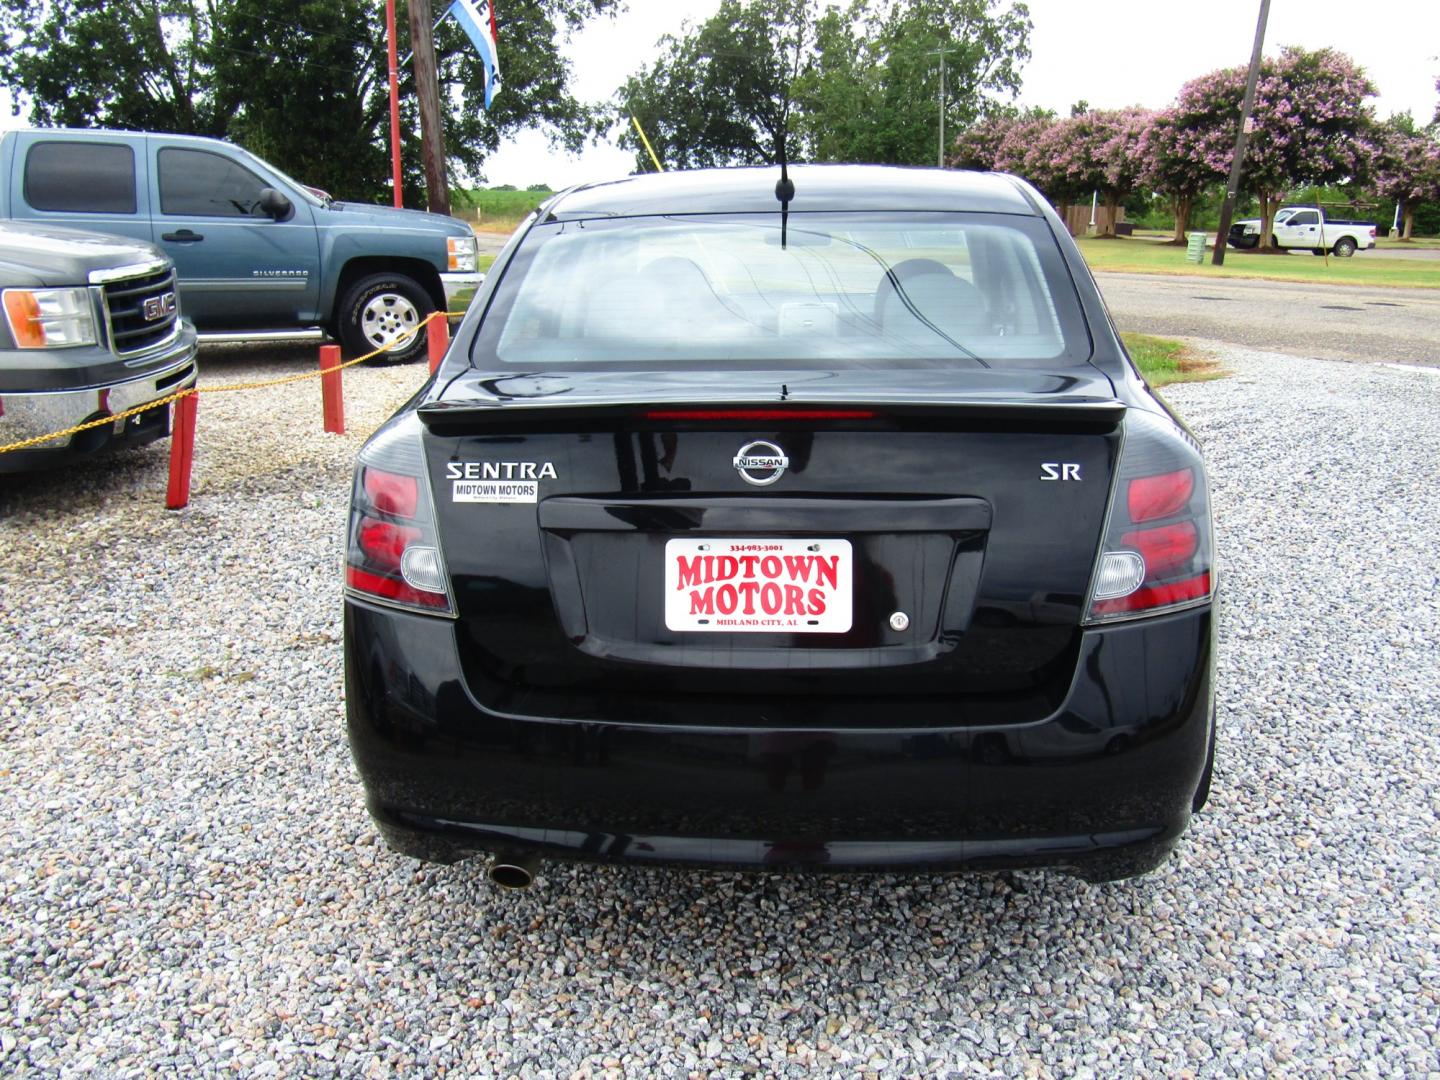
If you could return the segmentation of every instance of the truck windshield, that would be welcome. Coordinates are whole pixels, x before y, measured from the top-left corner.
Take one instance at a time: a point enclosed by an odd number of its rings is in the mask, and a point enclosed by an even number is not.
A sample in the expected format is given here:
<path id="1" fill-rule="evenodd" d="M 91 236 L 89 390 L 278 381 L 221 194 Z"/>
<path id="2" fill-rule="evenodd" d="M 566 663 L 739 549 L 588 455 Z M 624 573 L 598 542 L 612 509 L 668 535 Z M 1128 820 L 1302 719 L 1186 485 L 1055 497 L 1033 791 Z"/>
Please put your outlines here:
<path id="1" fill-rule="evenodd" d="M 790 214 L 782 247 L 780 215 L 694 215 L 554 222 L 533 227 L 501 279 L 472 354 L 473 364 L 624 368 L 650 366 L 723 368 L 753 366 L 896 367 L 1055 367 L 1087 362 L 1090 340 L 1058 246 L 1041 218 L 1002 214 Z"/>

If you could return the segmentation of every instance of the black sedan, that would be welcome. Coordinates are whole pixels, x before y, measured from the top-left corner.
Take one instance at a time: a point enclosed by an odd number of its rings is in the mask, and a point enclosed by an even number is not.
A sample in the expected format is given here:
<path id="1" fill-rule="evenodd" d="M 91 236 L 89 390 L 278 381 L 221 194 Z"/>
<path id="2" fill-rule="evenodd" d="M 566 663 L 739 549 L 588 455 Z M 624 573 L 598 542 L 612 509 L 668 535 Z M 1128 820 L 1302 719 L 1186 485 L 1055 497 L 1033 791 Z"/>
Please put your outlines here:
<path id="1" fill-rule="evenodd" d="M 357 464 L 348 537 L 345 660 L 350 744 L 378 827 L 394 850 L 440 862 L 488 851 L 497 882 L 527 884 L 539 858 L 737 866 L 920 869 L 1055 866 L 1095 881 L 1138 875 L 1162 863 L 1208 794 L 1214 747 L 1214 561 L 1205 469 L 1194 439 L 1133 369 L 1076 247 L 1041 195 L 1007 175 L 819 165 L 650 175 L 573 189 L 545 203 L 499 257 L 435 378 L 368 441 Z"/>

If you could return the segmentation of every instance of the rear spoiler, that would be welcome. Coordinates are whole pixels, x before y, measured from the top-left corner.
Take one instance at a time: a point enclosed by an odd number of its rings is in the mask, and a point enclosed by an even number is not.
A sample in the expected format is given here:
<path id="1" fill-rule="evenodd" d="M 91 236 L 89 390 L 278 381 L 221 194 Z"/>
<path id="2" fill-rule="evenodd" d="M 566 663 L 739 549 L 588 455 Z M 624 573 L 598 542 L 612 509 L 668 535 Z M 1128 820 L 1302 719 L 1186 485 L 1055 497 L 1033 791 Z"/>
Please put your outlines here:
<path id="1" fill-rule="evenodd" d="M 1113 399 L 1070 397 L 1045 400 L 1030 398 L 965 400 L 870 397 L 862 402 L 817 400 L 752 402 L 725 400 L 568 401 L 558 396 L 550 399 L 439 401 L 422 404 L 416 412 L 426 427 L 438 434 L 462 434 L 512 431 L 530 433 L 604 430 L 730 428 L 842 427 L 846 429 L 937 429 L 1034 430 L 1103 433 L 1115 429 L 1125 416 L 1126 404 Z"/>

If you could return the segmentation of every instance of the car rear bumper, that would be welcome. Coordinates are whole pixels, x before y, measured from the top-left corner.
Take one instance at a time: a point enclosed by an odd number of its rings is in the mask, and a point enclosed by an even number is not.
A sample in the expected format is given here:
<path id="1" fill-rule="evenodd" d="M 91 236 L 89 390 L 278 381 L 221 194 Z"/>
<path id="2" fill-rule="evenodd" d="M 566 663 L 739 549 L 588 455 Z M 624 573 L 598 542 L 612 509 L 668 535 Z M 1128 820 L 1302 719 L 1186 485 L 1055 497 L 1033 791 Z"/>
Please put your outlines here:
<path id="1" fill-rule="evenodd" d="M 138 407 L 196 384 L 196 331 L 186 323 L 163 351 L 142 357 L 148 369 L 143 375 L 126 377 L 116 372 L 98 384 L 79 389 L 0 392 L 0 445 L 18 442 Z M 169 409 L 161 408 L 20 451 L 0 454 L 0 473 L 25 471 L 59 465 L 78 456 L 124 445 L 142 445 L 169 434 Z"/>
<path id="2" fill-rule="evenodd" d="M 1109 877 L 1104 867 L 1134 862 L 1136 873 L 1161 859 L 1186 826 L 1207 759 L 1212 727 L 1213 619 L 1210 607 L 1085 632 L 1071 690 L 1062 706 L 1041 722 L 1008 725 L 924 727 L 827 728 L 822 710 L 804 730 L 567 721 L 493 713 L 480 706 L 465 690 L 451 622 L 384 609 L 350 598 L 346 604 L 346 683 L 350 741 L 372 814 L 394 848 L 445 862 L 470 851 L 536 851 L 545 857 L 703 865 L 828 867 L 832 868 L 1058 866 Z"/>

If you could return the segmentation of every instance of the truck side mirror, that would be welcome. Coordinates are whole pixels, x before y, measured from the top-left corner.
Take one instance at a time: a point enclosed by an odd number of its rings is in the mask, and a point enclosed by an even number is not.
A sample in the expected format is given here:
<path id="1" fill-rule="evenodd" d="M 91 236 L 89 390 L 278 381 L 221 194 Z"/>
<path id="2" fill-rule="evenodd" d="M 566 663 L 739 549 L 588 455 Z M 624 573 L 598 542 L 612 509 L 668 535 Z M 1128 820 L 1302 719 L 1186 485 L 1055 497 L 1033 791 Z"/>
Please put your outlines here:
<path id="1" fill-rule="evenodd" d="M 284 194 L 271 187 L 263 187 L 259 194 L 259 208 L 274 220 L 281 221 L 288 219 L 293 210 L 293 204 Z"/>

